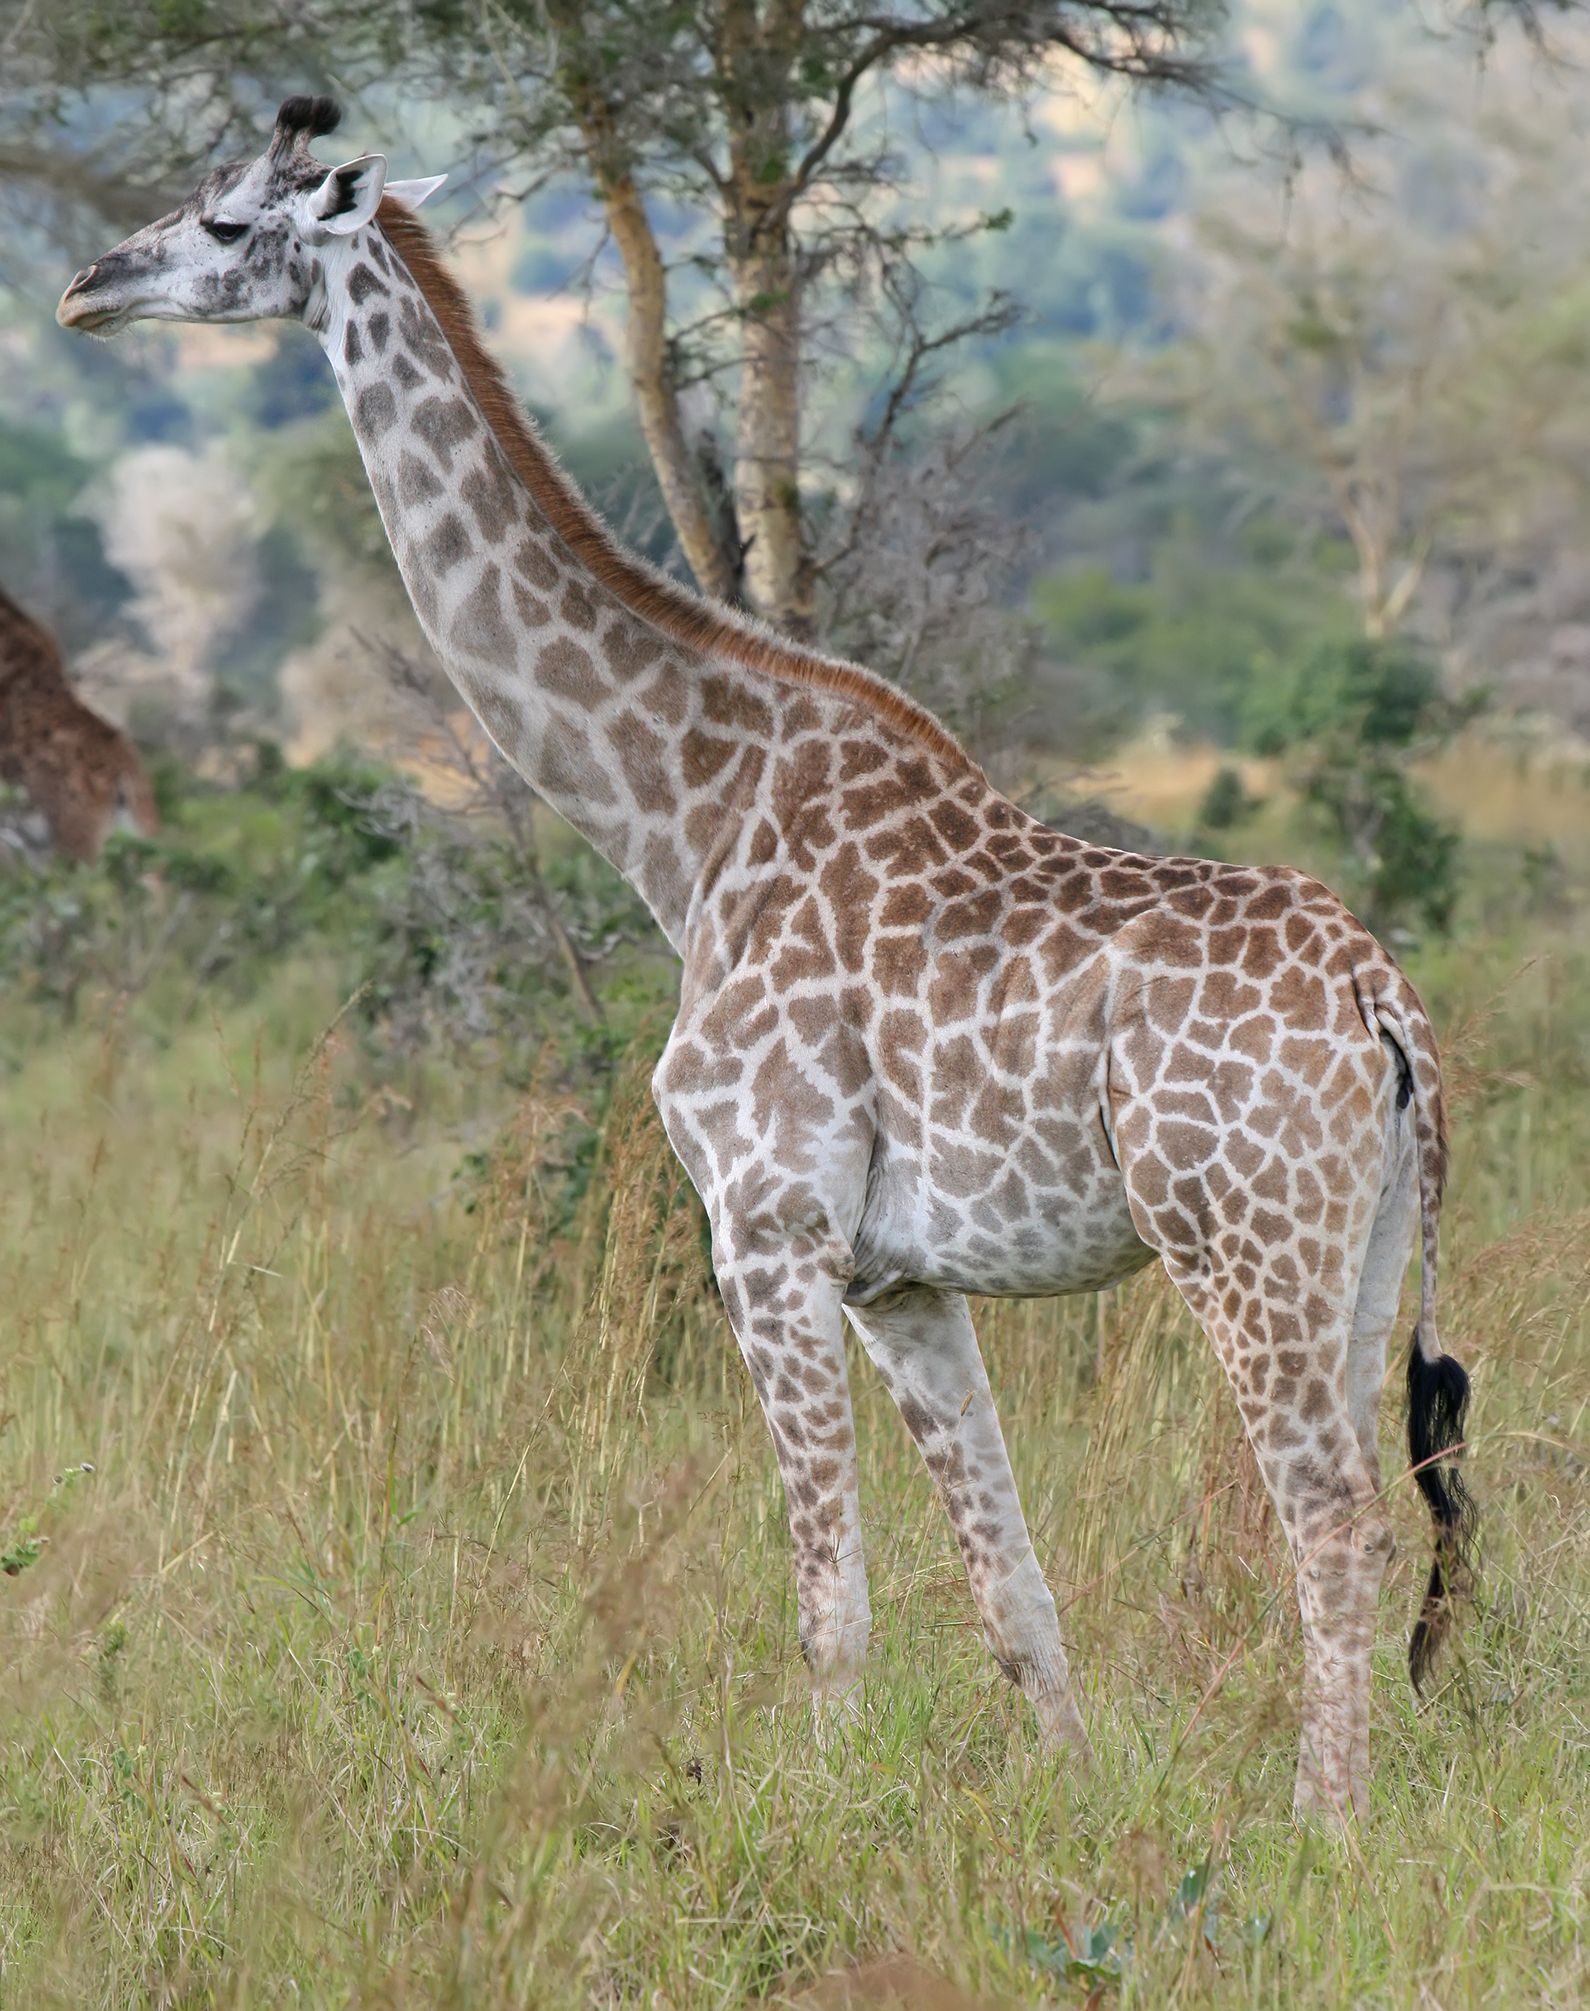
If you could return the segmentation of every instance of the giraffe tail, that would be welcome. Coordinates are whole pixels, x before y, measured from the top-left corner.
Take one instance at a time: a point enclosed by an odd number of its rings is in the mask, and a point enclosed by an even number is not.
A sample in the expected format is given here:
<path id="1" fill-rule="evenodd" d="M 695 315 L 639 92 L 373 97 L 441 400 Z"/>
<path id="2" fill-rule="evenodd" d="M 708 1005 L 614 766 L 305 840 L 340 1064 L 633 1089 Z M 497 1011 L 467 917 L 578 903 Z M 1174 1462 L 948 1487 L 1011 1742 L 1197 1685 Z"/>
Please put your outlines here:
<path id="1" fill-rule="evenodd" d="M 1392 996 L 1375 998 L 1375 1016 L 1398 1048 L 1403 1070 L 1398 1107 L 1413 1106 L 1422 1241 L 1421 1302 L 1408 1362 L 1408 1439 L 1411 1469 L 1434 1522 L 1435 1554 L 1422 1608 L 1410 1640 L 1409 1667 L 1414 1690 L 1422 1692 L 1451 1626 L 1453 1601 L 1472 1592 L 1477 1510 L 1449 1455 L 1462 1449 L 1470 1390 L 1469 1377 L 1459 1361 L 1442 1350 L 1436 1327 L 1438 1229 L 1447 1151 L 1439 1062 L 1433 1034 L 1421 1004 L 1403 979 Z"/>

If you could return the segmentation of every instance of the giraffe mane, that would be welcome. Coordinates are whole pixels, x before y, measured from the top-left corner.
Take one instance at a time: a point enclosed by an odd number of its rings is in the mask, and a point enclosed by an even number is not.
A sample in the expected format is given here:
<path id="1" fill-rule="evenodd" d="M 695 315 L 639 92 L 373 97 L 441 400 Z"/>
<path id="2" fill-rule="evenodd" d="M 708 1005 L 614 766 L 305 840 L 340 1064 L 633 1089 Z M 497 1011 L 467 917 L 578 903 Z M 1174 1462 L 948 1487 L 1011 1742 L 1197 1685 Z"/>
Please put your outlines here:
<path id="1" fill-rule="evenodd" d="M 861 666 L 802 647 L 680 584 L 620 544 L 576 487 L 526 417 L 501 368 L 483 344 L 472 307 L 455 277 L 444 264 L 425 224 L 395 198 L 383 196 L 376 219 L 388 243 L 403 262 L 439 322 L 468 385 L 508 461 L 560 537 L 597 578 L 630 611 L 687 648 L 726 657 L 783 681 L 817 687 L 865 708 L 951 763 L 973 770 L 971 757 L 927 709 Z"/>

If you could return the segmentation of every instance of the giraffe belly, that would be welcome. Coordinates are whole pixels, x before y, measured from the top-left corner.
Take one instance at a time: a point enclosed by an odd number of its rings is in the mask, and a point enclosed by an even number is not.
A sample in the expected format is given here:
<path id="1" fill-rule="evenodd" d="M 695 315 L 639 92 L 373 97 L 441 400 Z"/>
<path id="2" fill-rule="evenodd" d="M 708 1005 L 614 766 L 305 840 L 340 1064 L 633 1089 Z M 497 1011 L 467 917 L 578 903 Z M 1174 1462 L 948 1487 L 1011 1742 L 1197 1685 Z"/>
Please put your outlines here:
<path id="1" fill-rule="evenodd" d="M 981 1156 L 974 1168 L 961 1151 L 929 1148 L 924 1154 L 881 1143 L 874 1157 L 866 1208 L 854 1246 L 856 1269 L 847 1297 L 858 1305 L 899 1284 L 909 1283 L 990 1296 L 1045 1296 L 1098 1290 L 1142 1267 L 1154 1254 L 1135 1233 L 1121 1176 L 1100 1134 L 1097 1150 L 1084 1153 L 1057 1179 L 1054 1158 L 1036 1139 L 1015 1140 L 994 1169 Z"/>

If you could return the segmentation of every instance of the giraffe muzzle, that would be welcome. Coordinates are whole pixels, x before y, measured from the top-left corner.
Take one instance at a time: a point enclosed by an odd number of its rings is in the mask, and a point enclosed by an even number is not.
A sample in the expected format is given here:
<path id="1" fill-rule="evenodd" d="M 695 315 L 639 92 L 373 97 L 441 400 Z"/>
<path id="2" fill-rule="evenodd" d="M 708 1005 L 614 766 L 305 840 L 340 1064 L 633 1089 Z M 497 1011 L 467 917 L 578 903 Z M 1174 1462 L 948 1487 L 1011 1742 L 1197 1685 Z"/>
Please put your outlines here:
<path id="1" fill-rule="evenodd" d="M 136 299 L 128 296 L 119 282 L 125 282 L 129 261 L 114 251 L 80 270 L 68 285 L 57 306 L 56 319 L 62 327 L 82 332 L 107 333 L 122 325 L 132 317 L 137 305 Z"/>

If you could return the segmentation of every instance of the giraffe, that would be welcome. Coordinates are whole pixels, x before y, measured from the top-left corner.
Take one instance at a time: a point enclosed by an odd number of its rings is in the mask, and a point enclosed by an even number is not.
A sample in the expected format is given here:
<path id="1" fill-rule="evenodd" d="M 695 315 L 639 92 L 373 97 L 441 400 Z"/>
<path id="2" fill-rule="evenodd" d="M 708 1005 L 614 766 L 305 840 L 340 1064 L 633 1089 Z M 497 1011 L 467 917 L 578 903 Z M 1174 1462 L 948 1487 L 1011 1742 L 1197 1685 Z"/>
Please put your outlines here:
<path id="1" fill-rule="evenodd" d="M 0 779 L 22 788 L 54 848 L 75 862 L 96 860 L 110 831 L 121 821 L 150 837 L 159 830 L 159 817 L 145 768 L 131 739 L 84 704 L 70 688 L 59 646 L 48 630 L 0 589 Z"/>
<path id="2" fill-rule="evenodd" d="M 1437 1043 L 1416 993 L 1388 954 L 1324 886 L 1298 871 L 1118 852 L 1050 831 L 1000 794 L 937 720 L 876 676 L 792 643 L 678 585 L 615 543 L 523 415 L 416 211 L 439 181 L 390 182 L 376 153 L 327 169 L 310 148 L 340 117 L 332 100 L 289 98 L 260 157 L 214 169 L 184 203 L 77 274 L 56 311 L 64 326 L 107 333 L 137 318 L 224 322 L 296 317 L 316 333 L 334 369 L 395 557 L 426 635 L 485 729 L 526 781 L 638 889 L 681 960 L 679 1010 L 652 1081 L 666 1133 L 706 1206 L 722 1298 L 765 1415 L 786 1494 L 799 1627 L 821 1722 L 855 1713 L 870 1627 L 845 1339 L 848 1323 L 894 1398 L 947 1507 L 988 1647 L 1053 1744 L 1088 1747 L 1053 1601 L 1026 1524 L 965 1296 L 1093 1292 L 1159 1258 L 1222 1360 L 1295 1560 L 1304 1652 L 1295 1810 L 1341 1824 L 1366 1805 L 1373 1618 L 1393 1539 L 1383 1506 L 1376 1410 L 1405 1267 L 1422 1221 L 1422 1293 L 1408 1366 L 1410 1449 L 1435 1522 L 1436 1556 L 1409 1657 L 1422 1684 L 1468 1575 L 1469 1502 L 1443 1456 L 1460 1446 L 1468 1379 L 1436 1338 L 1436 1252 L 1446 1145 Z"/>

